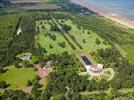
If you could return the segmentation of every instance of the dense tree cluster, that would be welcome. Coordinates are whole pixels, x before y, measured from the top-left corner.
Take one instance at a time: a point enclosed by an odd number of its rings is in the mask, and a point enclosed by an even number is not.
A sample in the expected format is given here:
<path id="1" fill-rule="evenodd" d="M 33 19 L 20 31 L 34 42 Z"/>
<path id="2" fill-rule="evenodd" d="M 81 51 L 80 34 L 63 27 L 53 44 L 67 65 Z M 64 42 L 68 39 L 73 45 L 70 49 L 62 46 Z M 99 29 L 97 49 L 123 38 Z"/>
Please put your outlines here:
<path id="1" fill-rule="evenodd" d="M 32 50 L 34 47 L 34 43 L 35 27 L 35 22 L 32 18 L 32 17 L 27 16 L 23 16 L 19 21 L 16 28 L 16 32 L 15 33 L 17 32 L 18 27 L 21 27 L 22 31 L 19 35 L 15 34 L 14 35 L 13 39 L 12 40 L 9 44 L 7 51 L 5 55 L 5 59 L 4 57 L 3 60 L 1 62 L 1 66 L 7 65 L 10 64 L 15 61 L 15 56 L 20 53 L 25 51 Z"/>

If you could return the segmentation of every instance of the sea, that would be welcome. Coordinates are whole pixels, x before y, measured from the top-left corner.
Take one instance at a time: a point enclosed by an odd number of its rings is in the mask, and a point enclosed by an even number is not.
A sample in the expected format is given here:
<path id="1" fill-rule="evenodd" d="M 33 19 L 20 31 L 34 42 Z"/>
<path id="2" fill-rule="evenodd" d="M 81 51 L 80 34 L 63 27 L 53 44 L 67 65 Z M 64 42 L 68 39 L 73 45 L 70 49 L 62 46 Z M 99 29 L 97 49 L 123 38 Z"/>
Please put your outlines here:
<path id="1" fill-rule="evenodd" d="M 88 0 L 89 2 L 97 6 L 102 7 L 102 8 L 107 10 L 107 9 L 115 13 L 120 14 L 120 15 L 125 17 L 131 20 L 134 20 L 134 0 Z"/>

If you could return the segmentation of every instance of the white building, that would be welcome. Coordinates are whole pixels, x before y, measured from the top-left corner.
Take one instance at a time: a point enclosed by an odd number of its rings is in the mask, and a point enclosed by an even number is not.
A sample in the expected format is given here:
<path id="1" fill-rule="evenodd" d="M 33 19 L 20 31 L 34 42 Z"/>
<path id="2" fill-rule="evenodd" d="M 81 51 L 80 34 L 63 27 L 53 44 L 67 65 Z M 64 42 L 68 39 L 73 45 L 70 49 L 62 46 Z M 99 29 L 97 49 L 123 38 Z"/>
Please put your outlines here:
<path id="1" fill-rule="evenodd" d="M 99 75 L 103 73 L 103 65 L 101 64 L 92 64 L 92 62 L 85 56 L 80 56 L 80 58 L 82 62 L 85 67 L 87 72 L 91 75 L 95 75 L 93 76 Z"/>

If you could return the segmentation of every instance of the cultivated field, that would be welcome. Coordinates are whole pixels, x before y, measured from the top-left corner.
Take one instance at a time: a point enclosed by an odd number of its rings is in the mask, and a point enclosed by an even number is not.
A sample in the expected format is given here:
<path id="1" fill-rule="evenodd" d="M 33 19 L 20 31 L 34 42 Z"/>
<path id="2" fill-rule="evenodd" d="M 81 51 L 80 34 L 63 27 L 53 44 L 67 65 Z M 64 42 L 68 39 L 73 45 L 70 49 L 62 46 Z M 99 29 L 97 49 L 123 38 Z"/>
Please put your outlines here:
<path id="1" fill-rule="evenodd" d="M 31 6 L 28 5 L 22 6 L 24 9 L 29 10 L 52 10 L 60 8 L 60 6 L 58 6 L 55 4 L 48 4 L 38 3 L 35 5 L 29 5 Z"/>
<path id="2" fill-rule="evenodd" d="M 11 3 L 15 5 L 21 5 L 19 6 L 27 10 L 52 10 L 60 8 L 60 6 L 58 6 L 55 4 L 54 3 L 56 1 L 50 0 L 11 0 Z M 49 4 L 52 2 L 53 4 Z"/>
<path id="3" fill-rule="evenodd" d="M 29 3 L 36 3 L 43 2 L 43 0 L 10 0 L 12 4 L 16 4 Z"/>

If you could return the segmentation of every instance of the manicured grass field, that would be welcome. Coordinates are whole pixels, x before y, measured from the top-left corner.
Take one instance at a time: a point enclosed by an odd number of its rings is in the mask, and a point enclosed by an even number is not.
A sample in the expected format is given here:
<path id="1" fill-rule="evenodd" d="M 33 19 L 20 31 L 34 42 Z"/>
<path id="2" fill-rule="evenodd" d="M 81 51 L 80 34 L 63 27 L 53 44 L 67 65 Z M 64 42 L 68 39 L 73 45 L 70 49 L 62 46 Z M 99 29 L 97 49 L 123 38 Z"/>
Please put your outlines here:
<path id="1" fill-rule="evenodd" d="M 82 29 L 78 29 L 76 25 L 74 24 L 73 23 L 71 20 L 64 20 L 63 23 L 68 25 L 72 27 L 71 31 L 69 33 L 74 36 L 77 42 L 82 46 L 84 51 L 96 51 L 98 49 L 103 48 L 107 48 L 111 47 L 108 45 L 104 45 L 103 43 L 104 39 L 103 39 L 97 34 L 90 30 L 86 30 L 81 28 Z M 99 44 L 99 45 L 95 43 L 95 42 L 97 38 L 100 40 L 101 44 Z M 83 40 L 84 38 L 85 42 L 84 44 Z M 60 20 L 59 20 L 60 22 L 62 21 Z M 89 32 L 91 33 L 88 33 Z"/>
<path id="2" fill-rule="evenodd" d="M 130 44 L 125 44 L 127 45 L 123 45 L 122 47 L 125 51 L 127 54 L 128 59 L 132 61 L 134 61 L 134 46 Z"/>
<path id="3" fill-rule="evenodd" d="M 34 70 L 31 68 L 20 68 L 18 69 L 14 67 L 10 69 L 6 72 L 2 74 L 0 74 L 0 81 L 4 80 L 4 82 L 5 80 L 7 84 L 9 84 L 11 85 L 7 88 L 10 89 L 20 89 L 26 87 L 27 81 L 29 80 L 33 80 L 36 74 Z"/>
<path id="4" fill-rule="evenodd" d="M 55 53 L 58 54 L 56 53 L 61 53 L 65 51 L 70 51 L 68 52 L 74 51 L 72 49 L 61 34 L 63 33 L 50 31 L 50 24 L 49 26 L 48 21 L 39 21 L 37 22 L 36 23 L 36 24 L 39 28 L 40 31 L 36 37 L 36 42 L 40 44 L 41 46 L 42 47 L 46 49 L 47 53 L 45 54 L 50 54 Z M 49 34 L 48 33 L 56 36 L 56 40 L 55 41 L 51 39 L 50 38 L 50 37 L 45 34 Z M 59 44 L 57 43 L 62 42 L 64 41 L 65 43 L 65 47 L 64 48 L 59 46 Z M 42 26 L 44 25 L 46 27 L 43 29 L 40 27 Z M 54 48 L 50 48 L 50 45 L 54 46 L 52 47 Z M 44 24 L 39 24 L 42 22 Z"/>
<path id="5" fill-rule="evenodd" d="M 41 21 L 37 21 L 36 24 L 37 28 L 36 28 L 39 32 L 37 36 L 36 37 L 36 42 L 40 44 L 41 46 L 42 47 L 46 49 L 47 53 L 47 54 L 54 53 L 60 53 L 66 51 L 72 52 L 73 51 L 69 44 L 66 41 L 62 35 L 61 34 L 63 33 L 58 32 L 54 32 L 50 31 L 50 23 L 53 23 L 49 20 L 39 20 Z M 104 40 L 105 39 L 100 38 L 100 36 L 99 35 L 95 33 L 90 30 L 78 29 L 76 25 L 73 24 L 71 20 L 66 20 L 68 21 L 64 21 L 64 24 L 70 25 L 72 28 L 70 32 L 69 33 L 74 36 L 77 42 L 82 46 L 84 51 L 88 52 L 89 51 L 96 51 L 97 49 L 104 48 L 108 48 L 111 46 L 103 44 Z M 46 34 L 49 34 L 47 33 L 52 34 L 56 36 L 56 40 L 55 41 L 53 40 Z M 64 48 L 60 47 L 58 43 L 64 41 L 66 46 Z M 99 45 L 95 43 L 95 42 L 97 38 L 99 39 L 101 43 Z M 52 47 L 54 48 L 50 48 L 50 45 L 54 46 Z M 84 44 L 83 40 L 84 38 L 85 42 Z M 87 32 L 89 31 L 90 33 Z M 59 21 L 61 21 L 60 19 Z"/>

